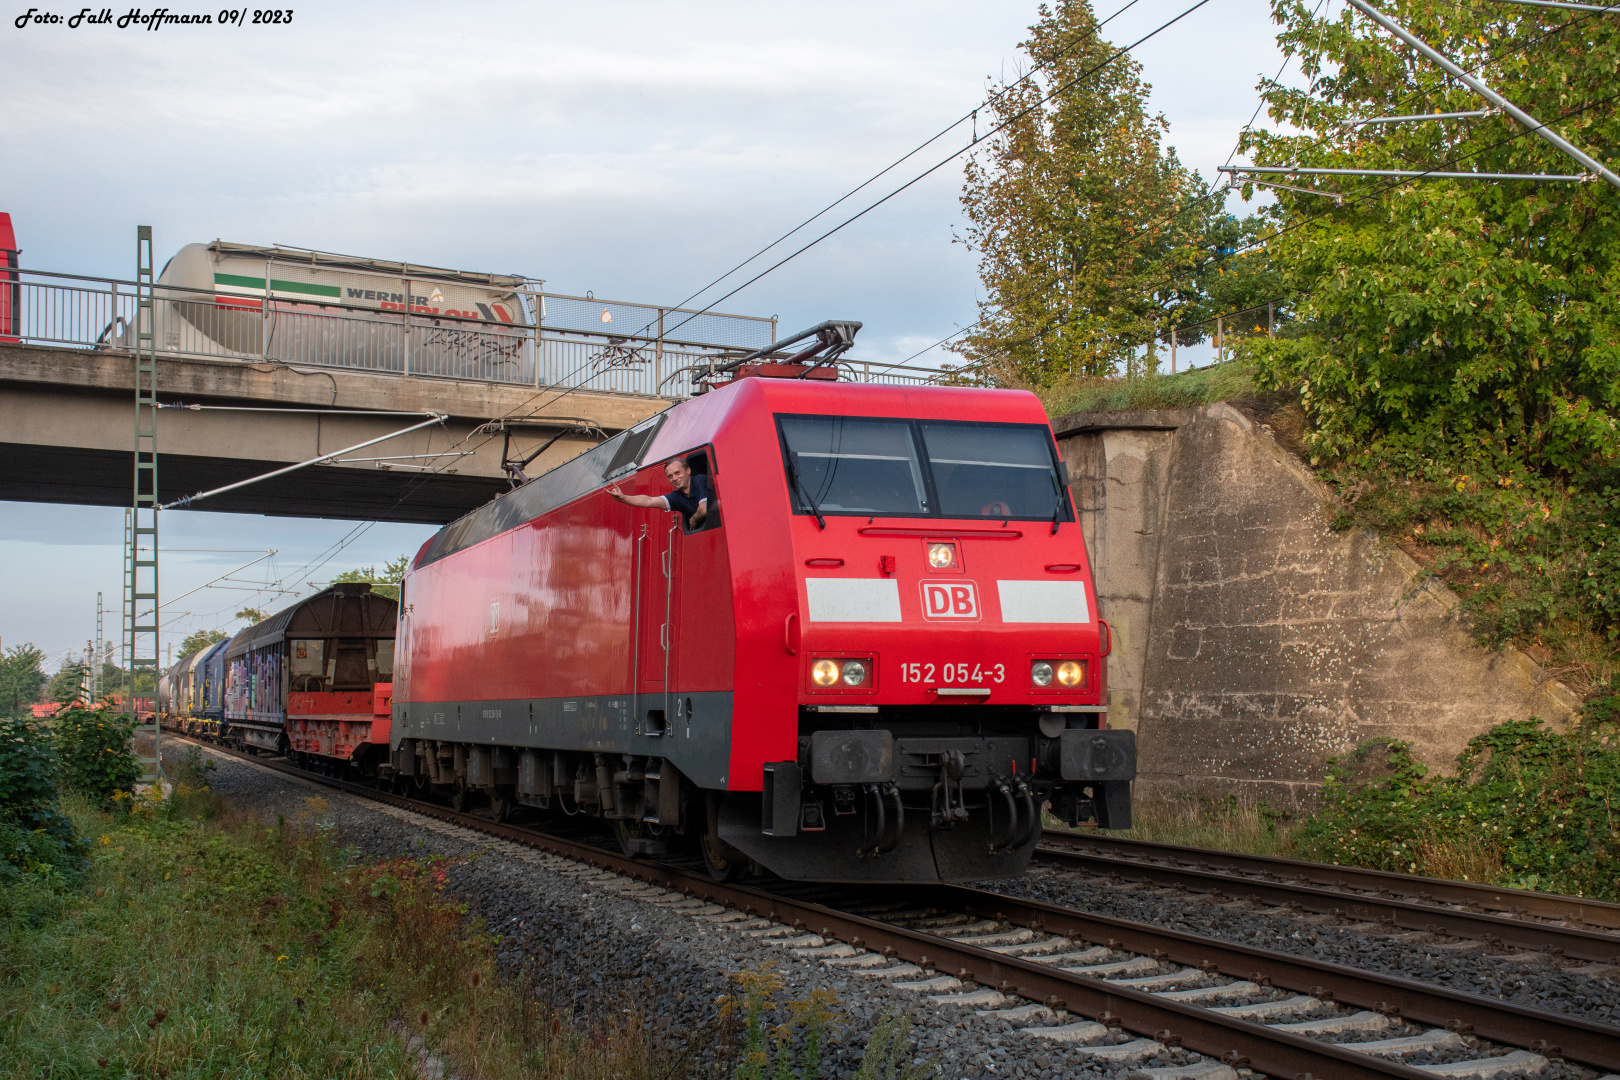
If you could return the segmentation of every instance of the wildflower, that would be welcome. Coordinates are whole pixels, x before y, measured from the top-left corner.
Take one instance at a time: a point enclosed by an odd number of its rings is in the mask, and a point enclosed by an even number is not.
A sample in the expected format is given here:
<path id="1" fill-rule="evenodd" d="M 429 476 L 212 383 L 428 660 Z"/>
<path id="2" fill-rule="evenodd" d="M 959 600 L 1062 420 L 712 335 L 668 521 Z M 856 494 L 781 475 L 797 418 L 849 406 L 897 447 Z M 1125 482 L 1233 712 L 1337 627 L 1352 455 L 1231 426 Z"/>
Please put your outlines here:
<path id="1" fill-rule="evenodd" d="M 279 955 L 277 958 L 278 963 L 286 960 L 289 958 L 285 955 Z"/>

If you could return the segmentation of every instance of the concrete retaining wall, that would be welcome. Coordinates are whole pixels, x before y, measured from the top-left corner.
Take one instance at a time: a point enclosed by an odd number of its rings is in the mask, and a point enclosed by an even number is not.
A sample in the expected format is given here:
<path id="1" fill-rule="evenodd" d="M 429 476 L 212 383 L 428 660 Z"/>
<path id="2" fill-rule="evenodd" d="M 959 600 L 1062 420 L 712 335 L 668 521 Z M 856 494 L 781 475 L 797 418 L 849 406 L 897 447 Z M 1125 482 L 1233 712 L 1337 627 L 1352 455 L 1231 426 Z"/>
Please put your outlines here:
<path id="1" fill-rule="evenodd" d="M 1469 738 L 1504 720 L 1532 716 L 1562 723 L 1578 705 L 1578 698 L 1515 649 L 1496 653 L 1471 644 L 1451 591 L 1421 573 L 1413 559 L 1366 530 L 1329 529 L 1329 494 L 1302 463 L 1237 409 L 1219 403 L 1196 410 L 1077 414 L 1055 421 L 1090 549 L 1102 613 L 1117 633 L 1110 665 L 1110 724 L 1138 731 L 1141 793 L 1235 794 L 1287 805 L 1313 795 L 1326 759 L 1372 737 L 1389 736 L 1412 741 L 1418 757 L 1432 767 L 1447 768 Z"/>

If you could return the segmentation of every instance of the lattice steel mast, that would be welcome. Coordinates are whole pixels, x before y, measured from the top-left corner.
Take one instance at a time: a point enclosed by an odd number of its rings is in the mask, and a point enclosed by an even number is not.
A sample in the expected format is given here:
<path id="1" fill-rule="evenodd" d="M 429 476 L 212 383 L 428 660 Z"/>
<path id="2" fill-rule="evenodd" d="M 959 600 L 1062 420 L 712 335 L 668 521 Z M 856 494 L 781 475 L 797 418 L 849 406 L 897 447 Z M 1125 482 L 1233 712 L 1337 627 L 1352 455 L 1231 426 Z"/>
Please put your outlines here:
<path id="1" fill-rule="evenodd" d="M 128 520 L 125 571 L 126 603 L 125 650 L 129 663 L 131 709 L 135 714 L 135 682 L 142 669 L 152 672 L 154 710 L 149 724 L 138 725 L 136 733 L 151 732 L 152 756 L 141 755 L 145 782 L 159 782 L 163 775 L 156 693 L 160 662 L 159 631 L 157 423 L 154 278 L 151 226 L 139 226 L 137 244 L 137 283 L 133 361 L 135 404 L 133 490 Z"/>

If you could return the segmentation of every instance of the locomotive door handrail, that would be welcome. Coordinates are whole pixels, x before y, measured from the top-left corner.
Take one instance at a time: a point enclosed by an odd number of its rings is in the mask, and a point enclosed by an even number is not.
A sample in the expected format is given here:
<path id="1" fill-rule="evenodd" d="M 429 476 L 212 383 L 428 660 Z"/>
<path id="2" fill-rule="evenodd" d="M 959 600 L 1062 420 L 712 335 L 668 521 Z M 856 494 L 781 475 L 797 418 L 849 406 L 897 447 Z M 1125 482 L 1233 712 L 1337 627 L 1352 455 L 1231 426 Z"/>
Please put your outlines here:
<path id="1" fill-rule="evenodd" d="M 643 635 L 642 618 L 642 605 L 643 547 L 647 532 L 647 526 L 643 523 L 635 540 L 633 562 L 634 569 L 633 600 L 631 623 L 631 663 L 630 670 L 631 710 L 634 732 L 639 736 L 643 731 L 643 721 L 639 706 L 641 671 L 639 661 L 641 639 Z"/>
<path id="2" fill-rule="evenodd" d="M 665 730 L 674 735 L 674 719 L 670 707 L 671 701 L 670 670 L 673 641 L 672 620 L 675 544 L 674 537 L 679 528 L 680 515 L 676 514 L 668 530 L 662 562 L 666 585 L 664 620 L 661 637 L 664 655 L 663 683 Z"/>

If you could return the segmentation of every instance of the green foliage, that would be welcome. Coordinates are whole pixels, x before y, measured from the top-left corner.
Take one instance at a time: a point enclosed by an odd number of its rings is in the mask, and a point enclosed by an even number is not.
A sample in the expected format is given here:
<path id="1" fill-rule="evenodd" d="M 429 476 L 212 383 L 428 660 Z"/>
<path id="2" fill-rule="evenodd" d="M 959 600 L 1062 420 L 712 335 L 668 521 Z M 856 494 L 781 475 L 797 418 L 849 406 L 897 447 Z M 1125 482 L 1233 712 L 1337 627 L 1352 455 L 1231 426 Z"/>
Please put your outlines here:
<path id="1" fill-rule="evenodd" d="M 1075 412 L 1189 408 L 1220 401 L 1253 398 L 1259 393 L 1246 366 L 1240 363 L 1229 362 L 1211 365 L 1172 375 L 1152 374 L 1139 378 L 1109 378 L 1058 382 L 1040 392 L 1050 416 L 1056 418 Z"/>
<path id="2" fill-rule="evenodd" d="M 197 745 L 191 744 L 181 758 L 170 767 L 167 763 L 167 754 L 165 754 L 166 768 L 171 770 L 174 782 L 179 787 L 188 787 L 196 789 L 203 789 L 211 786 L 211 780 L 217 769 L 217 764 L 210 758 L 205 758 Z"/>
<path id="3" fill-rule="evenodd" d="M 781 1006 L 788 1014 L 786 1021 L 776 1025 L 767 1024 L 767 1016 L 779 1008 L 773 997 L 781 988 L 781 981 L 768 966 L 764 971 L 736 973 L 733 977 L 743 990 L 741 1001 L 729 997 L 722 1000 L 721 1021 L 723 1031 L 729 1026 L 740 1004 L 743 1020 L 743 1048 L 733 1073 L 734 1080 L 813 1080 L 821 1076 L 821 1056 L 827 1027 L 835 1000 L 830 991 L 816 990 L 806 999 L 786 1002 Z"/>
<path id="4" fill-rule="evenodd" d="M 1330 760 L 1321 806 L 1296 837 L 1306 857 L 1405 873 L 1426 872 L 1605 900 L 1620 900 L 1620 831 L 1616 831 L 1620 799 L 1620 735 L 1610 726 L 1583 725 L 1561 734 L 1534 720 L 1506 722 L 1471 740 L 1460 756 L 1456 776 L 1431 776 L 1409 755 L 1409 743 L 1390 740 L 1366 744 L 1348 758 Z M 1383 759 L 1385 775 L 1370 779 L 1364 774 Z"/>
<path id="5" fill-rule="evenodd" d="M 79 662 L 67 662 L 51 677 L 47 691 L 48 696 L 52 702 L 65 705 L 81 699 L 83 695 L 81 689 L 86 669 L 84 664 Z"/>
<path id="6" fill-rule="evenodd" d="M 1222 202 L 1161 143 L 1168 126 L 1162 116 L 1149 116 L 1140 63 L 1128 58 L 1109 60 L 1116 48 L 1102 37 L 1089 0 L 1060 0 L 1043 6 L 1022 47 L 1036 67 L 1030 78 L 994 85 L 982 124 L 1007 126 L 982 142 L 966 166 L 962 203 L 968 224 L 962 242 L 981 255 L 980 274 L 985 290 L 980 322 L 952 348 L 1005 382 L 1041 386 L 1062 378 L 1100 377 L 1137 363 L 1140 347 L 1158 330 L 1211 315 L 1210 305 L 1273 289 L 1262 253 L 1238 265 L 1226 259 L 1255 227 L 1223 213 Z M 1222 282 L 1218 298 L 1204 284 L 1213 278 Z"/>
<path id="7" fill-rule="evenodd" d="M 0 717 L 12 720 L 23 720 L 31 716 L 30 706 L 38 700 L 47 680 L 41 666 L 46 654 L 31 643 L 10 647 L 0 654 Z"/>
<path id="8" fill-rule="evenodd" d="M 194 631 L 181 642 L 177 650 L 179 656 L 183 658 L 225 640 L 229 636 L 226 632 L 216 629 L 200 629 Z"/>
<path id="9" fill-rule="evenodd" d="M 869 1035 L 856 1080 L 922 1080 L 943 1075 L 943 1071 L 936 1063 L 918 1064 L 910 1061 L 908 1037 L 911 1025 L 910 1017 L 886 1014 L 877 1021 Z"/>
<path id="10" fill-rule="evenodd" d="M 372 591 L 377 594 L 398 601 L 401 583 L 410 560 L 410 555 L 404 555 L 386 562 L 380 574 L 374 564 L 345 571 L 331 579 L 331 583 L 348 582 L 364 582 L 372 584 Z"/>
<path id="11" fill-rule="evenodd" d="M 1334 466 L 1326 476 L 1337 487 L 1344 507 L 1335 525 L 1363 524 L 1403 543 L 1459 594 L 1480 643 L 1496 646 L 1512 643 L 1538 652 L 1577 684 L 1599 682 L 1611 673 L 1620 636 L 1620 546 L 1608 548 L 1620 535 L 1620 475 L 1594 472 L 1584 487 L 1528 470 L 1511 453 L 1480 447 L 1472 462 L 1464 463 L 1393 451 L 1368 452 Z"/>
<path id="12" fill-rule="evenodd" d="M 1620 403 L 1620 201 L 1606 184 L 1422 181 L 1391 185 L 1362 178 L 1320 178 L 1314 186 L 1346 195 L 1341 206 L 1321 197 L 1278 190 L 1270 250 L 1297 302 L 1298 323 L 1289 335 L 1243 343 L 1263 386 L 1298 385 L 1313 423 L 1310 444 L 1316 461 L 1384 450 L 1469 464 L 1482 446 L 1532 472 L 1584 480 L 1620 453 L 1614 410 Z M 1359 125 L 1350 122 L 1376 116 L 1479 109 L 1476 96 L 1348 8 L 1322 9 L 1300 0 L 1272 0 L 1282 44 L 1312 83 L 1302 90 L 1268 82 L 1262 89 L 1273 119 L 1299 133 L 1251 132 L 1242 146 L 1258 164 L 1571 174 L 1579 167 L 1506 116 L 1401 124 Z M 1620 23 L 1588 14 L 1499 4 L 1458 5 L 1447 0 L 1401 0 L 1391 14 L 1465 68 L 1479 68 L 1499 91 L 1577 143 L 1597 150 L 1620 145 L 1620 111 L 1615 88 L 1620 66 Z"/>
<path id="13" fill-rule="evenodd" d="M 245 607 L 237 612 L 234 617 L 243 620 L 249 625 L 253 625 L 263 621 L 269 617 L 269 613 L 255 607 Z"/>
<path id="14" fill-rule="evenodd" d="M 0 724 L 0 819 L 33 828 L 38 822 L 38 811 L 55 807 L 57 791 L 57 754 L 48 732 L 37 724 L 8 720 Z"/>
<path id="15" fill-rule="evenodd" d="M 135 722 L 129 714 L 115 716 L 106 704 L 91 709 L 80 705 L 72 705 L 59 712 L 52 722 L 61 762 L 62 779 L 69 788 L 92 800 L 103 801 L 110 799 L 117 793 L 130 791 L 141 774 L 141 768 L 132 751 L 131 744 Z"/>
<path id="16" fill-rule="evenodd" d="M 59 810 L 57 792 L 57 754 L 48 733 L 30 722 L 0 721 L 0 883 L 14 882 L 22 875 L 72 878 L 82 866 L 82 844 L 71 822 Z"/>
<path id="17" fill-rule="evenodd" d="M 335 839 L 323 800 L 311 799 L 277 829 L 233 809 L 207 820 L 143 798 L 127 813 L 105 814 L 84 800 L 68 799 L 67 809 L 92 840 L 87 882 L 70 891 L 33 878 L 0 889 L 0 1025 L 0 1074 L 11 1076 L 115 1076 L 200 1080 L 299 1077 L 368 1080 L 442 1073 L 491 1080 L 672 1080 L 692 1074 L 682 1055 L 656 1056 L 634 1020 L 608 1019 L 603 1030 L 579 1029 L 572 1017 L 545 1009 L 543 987 L 495 979 L 493 941 L 444 890 L 448 863 L 440 858 L 364 862 Z"/>

